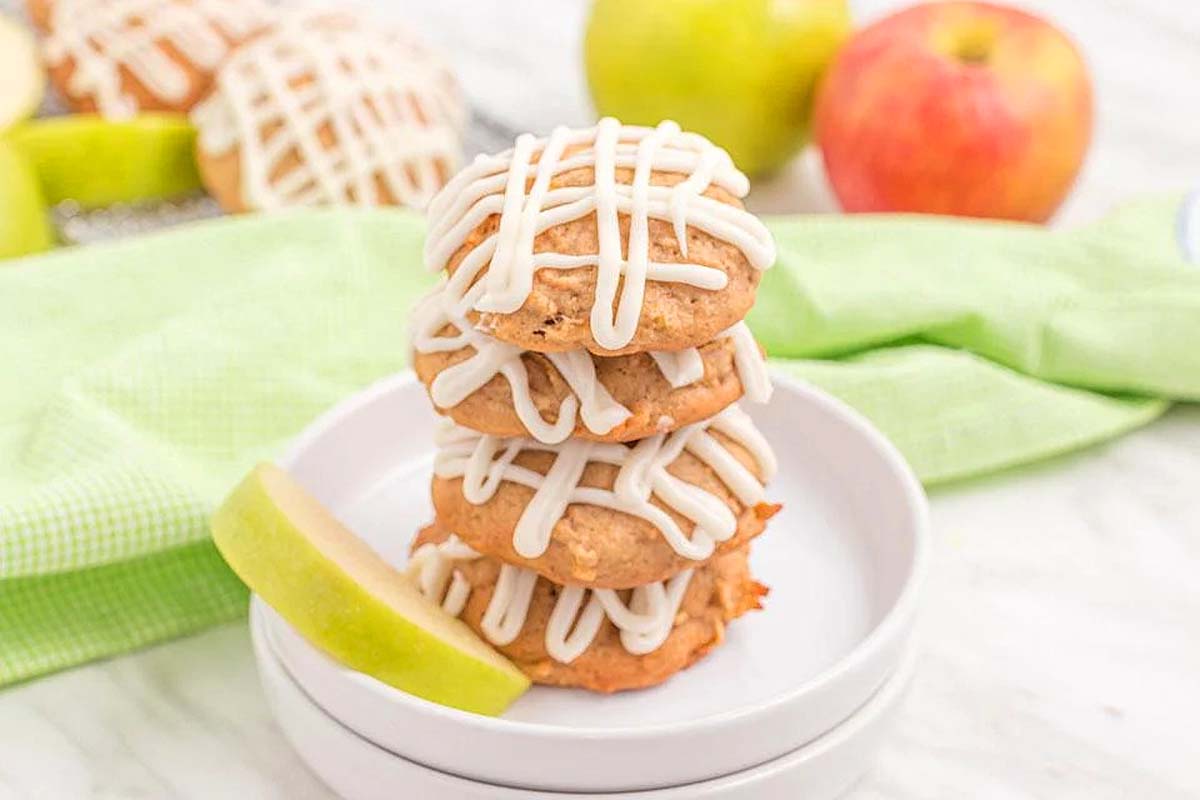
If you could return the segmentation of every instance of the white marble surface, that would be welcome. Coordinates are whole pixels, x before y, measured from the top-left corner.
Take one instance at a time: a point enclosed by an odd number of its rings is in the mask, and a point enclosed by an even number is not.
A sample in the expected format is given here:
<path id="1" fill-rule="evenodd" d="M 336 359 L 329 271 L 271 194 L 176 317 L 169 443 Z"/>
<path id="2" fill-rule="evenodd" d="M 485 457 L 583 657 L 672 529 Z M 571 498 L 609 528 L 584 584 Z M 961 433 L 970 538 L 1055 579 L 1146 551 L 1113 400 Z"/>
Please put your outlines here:
<path id="1" fill-rule="evenodd" d="M 853 800 L 1049 798 L 1164 800 L 1200 797 L 1200 493 L 1200 406 L 1177 408 L 1151 427 L 1117 442 L 1012 475 L 995 476 L 934 495 L 935 561 L 921 626 L 923 654 L 917 682 L 877 766 L 850 795 Z M 245 626 L 240 624 L 0 692 L 0 798 L 323 798 L 329 795 L 281 741 L 258 690 Z M 1051 14 L 1079 37 L 1095 71 L 1099 115 L 1096 141 L 1085 174 L 1059 222 L 1085 221 L 1134 191 L 1186 188 L 1200 178 L 1200 6 L 1168 0 L 1041 0 L 1024 4 Z M 439 0 L 411 4 L 416 23 L 431 37 L 451 46 L 483 121 L 473 134 L 477 146 L 490 146 L 516 128 L 544 129 L 557 120 L 582 121 L 589 115 L 577 71 L 575 27 L 583 16 L 580 3 L 546 0 L 521 5 L 554 10 L 513 23 L 515 4 L 492 0 Z M 830 207 L 811 157 L 757 192 L 756 205 L 773 210 L 812 210 Z M 863 18 L 900 3 L 891 0 L 863 0 L 855 5 Z"/>

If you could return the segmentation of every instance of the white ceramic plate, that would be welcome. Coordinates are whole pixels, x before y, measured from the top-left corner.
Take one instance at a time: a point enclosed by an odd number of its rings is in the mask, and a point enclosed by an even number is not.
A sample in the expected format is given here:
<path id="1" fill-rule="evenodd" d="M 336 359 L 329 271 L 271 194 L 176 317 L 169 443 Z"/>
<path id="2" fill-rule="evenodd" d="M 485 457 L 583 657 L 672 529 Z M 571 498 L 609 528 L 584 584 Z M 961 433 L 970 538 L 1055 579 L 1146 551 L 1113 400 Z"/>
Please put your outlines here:
<path id="1" fill-rule="evenodd" d="M 623 793 L 585 794 L 533 791 L 470 780 L 441 772 L 395 755 L 361 737 L 326 714 L 294 682 L 280 664 L 267 640 L 265 606 L 258 604 L 252 616 L 252 634 L 265 693 L 284 734 L 302 758 L 324 782 L 346 800 L 394 800 L 399 797 L 426 800 L 798 800 L 833 800 L 868 770 L 909 683 L 915 661 L 911 654 L 902 660 L 897 672 L 851 717 L 810 744 L 758 766 L 717 779 L 661 789 Z M 576 762 L 587 760 L 586 751 L 577 755 Z"/>
<path id="2" fill-rule="evenodd" d="M 894 448 L 855 412 L 813 388 L 777 375 L 777 392 L 768 407 L 747 407 L 777 451 L 781 469 L 768 494 L 785 507 L 754 546 L 752 565 L 757 577 L 772 588 L 764 609 L 730 625 L 726 643 L 693 667 L 654 689 L 609 696 L 560 689 L 534 688 L 498 720 L 430 704 L 343 667 L 316 650 L 272 612 L 266 613 L 271 640 L 287 670 L 319 706 L 358 734 L 410 760 L 471 779 L 546 791 L 618 792 L 691 783 L 732 773 L 786 754 L 832 729 L 860 707 L 896 668 L 910 630 L 927 547 L 926 503 L 918 483 Z M 321 417 L 300 438 L 282 465 L 393 564 L 403 563 L 411 537 L 433 515 L 428 498 L 434 417 L 423 389 L 410 375 L 400 375 L 367 389 Z"/>

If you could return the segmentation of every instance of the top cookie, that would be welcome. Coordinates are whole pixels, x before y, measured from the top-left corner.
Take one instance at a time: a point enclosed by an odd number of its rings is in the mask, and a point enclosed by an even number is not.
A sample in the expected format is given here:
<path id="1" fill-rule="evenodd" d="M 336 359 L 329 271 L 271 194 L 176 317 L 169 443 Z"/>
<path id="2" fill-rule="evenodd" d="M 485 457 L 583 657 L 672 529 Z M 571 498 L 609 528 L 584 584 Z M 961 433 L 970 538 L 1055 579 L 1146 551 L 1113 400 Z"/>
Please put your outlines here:
<path id="1" fill-rule="evenodd" d="M 485 333 L 530 351 L 555 352 L 584 348 L 601 355 L 688 348 L 703 344 L 741 319 L 751 307 L 761 271 L 774 263 L 775 249 L 767 228 L 740 204 L 750 187 L 724 150 L 668 121 L 655 128 L 624 126 L 611 118 L 590 129 L 557 128 L 546 140 L 523 134 L 513 149 L 495 156 L 481 156 L 456 176 L 430 203 L 425 259 L 428 269 L 449 271 L 448 290 L 464 313 Z"/>

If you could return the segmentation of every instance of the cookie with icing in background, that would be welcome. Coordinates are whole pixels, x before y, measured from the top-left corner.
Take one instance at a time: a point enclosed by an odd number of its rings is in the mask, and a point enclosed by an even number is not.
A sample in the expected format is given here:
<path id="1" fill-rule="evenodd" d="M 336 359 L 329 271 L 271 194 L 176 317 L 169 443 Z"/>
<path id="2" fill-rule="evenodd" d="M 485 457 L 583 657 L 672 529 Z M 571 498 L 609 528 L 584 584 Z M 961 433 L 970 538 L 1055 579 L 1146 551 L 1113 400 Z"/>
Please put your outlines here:
<path id="1" fill-rule="evenodd" d="M 409 571 L 425 595 L 462 620 L 506 655 L 536 683 L 609 692 L 643 688 L 661 683 L 723 643 L 726 624 L 749 611 L 758 609 L 767 589 L 752 579 L 748 565 L 748 548 L 743 546 L 665 580 L 624 592 L 557 585 L 531 571 L 480 555 L 436 523 L 422 530 L 415 541 Z"/>
<path id="2" fill-rule="evenodd" d="M 29 0 L 30 17 L 46 31 L 42 48 L 52 84 L 74 112 L 95 112 L 109 118 L 127 118 L 144 111 L 187 112 L 209 91 L 214 73 L 235 45 L 254 36 L 276 19 L 276 7 L 265 0 Z"/>
<path id="3" fill-rule="evenodd" d="M 47 33 L 50 22 L 50 18 L 54 0 L 26 0 L 25 7 L 30 21 L 37 30 L 42 33 Z"/>
<path id="4" fill-rule="evenodd" d="M 744 545 L 762 532 L 778 507 L 767 502 L 765 486 L 776 470 L 776 460 L 767 442 L 745 413 L 734 404 L 709 420 L 629 444 L 593 442 L 577 438 L 549 446 L 529 438 L 508 439 L 486 436 L 446 421 L 438 431 L 432 495 L 438 521 L 479 552 L 535 571 L 556 583 L 589 587 L 624 589 L 661 580 Z"/>
<path id="5" fill-rule="evenodd" d="M 422 209 L 458 168 L 466 111 L 456 80 L 441 59 L 402 27 L 355 12 L 316 11 L 289 16 L 266 33 L 238 47 L 218 71 L 211 94 L 191 115 L 198 129 L 197 160 L 205 186 L 226 211 L 270 210 L 299 205 L 402 205 Z"/>
<path id="6" fill-rule="evenodd" d="M 743 396 L 755 402 L 767 402 L 772 390 L 762 352 L 743 321 L 699 347 L 678 351 L 659 351 L 606 357 L 579 350 L 563 353 L 537 353 L 485 336 L 447 306 L 444 287 L 423 300 L 414 311 L 412 328 L 413 366 L 439 412 L 476 431 L 502 437 L 528 436 L 552 445 L 572 436 L 597 441 L 628 441 L 674 430 L 714 415 Z"/>
<path id="7" fill-rule="evenodd" d="M 775 261 L 774 243 L 766 227 L 741 205 L 750 185 L 725 152 L 698 134 L 683 132 L 671 121 L 652 128 L 624 126 L 611 118 L 590 129 L 557 128 L 546 138 L 521 135 L 512 150 L 493 156 L 481 156 L 461 171 L 430 204 L 425 259 L 427 269 L 449 273 L 447 286 L 457 308 L 482 332 L 530 351 L 559 352 L 585 348 L 602 356 L 654 350 L 677 350 L 700 346 L 741 320 L 752 306 L 761 272 Z"/>

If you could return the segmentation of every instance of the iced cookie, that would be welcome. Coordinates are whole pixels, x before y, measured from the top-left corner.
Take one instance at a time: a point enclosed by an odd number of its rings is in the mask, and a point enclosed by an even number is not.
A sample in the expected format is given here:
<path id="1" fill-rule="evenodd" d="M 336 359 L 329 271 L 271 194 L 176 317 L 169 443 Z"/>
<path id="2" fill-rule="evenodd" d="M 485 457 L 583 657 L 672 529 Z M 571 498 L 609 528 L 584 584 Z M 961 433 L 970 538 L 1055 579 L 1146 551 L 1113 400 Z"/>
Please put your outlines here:
<path id="1" fill-rule="evenodd" d="M 409 34 L 390 25 L 341 13 L 324 13 L 294 19 L 239 47 L 218 72 L 212 93 L 192 114 L 199 131 L 197 159 L 206 186 L 226 211 L 269 210 L 298 205 L 403 205 L 422 208 L 458 167 L 465 111 L 455 80 L 442 61 Z"/>
<path id="2" fill-rule="evenodd" d="M 758 607 L 767 589 L 750 578 L 745 547 L 726 553 L 699 567 L 683 571 L 669 579 L 622 592 L 557 585 L 531 571 L 482 556 L 436 524 L 423 530 L 415 541 L 409 571 L 424 593 L 487 639 L 537 683 L 612 692 L 656 685 L 688 666 L 723 641 L 726 623 Z"/>
<path id="3" fill-rule="evenodd" d="M 432 493 L 438 521 L 480 552 L 535 571 L 557 583 L 620 589 L 657 581 L 742 545 L 761 533 L 777 507 L 766 503 L 764 485 L 773 475 L 777 464 L 771 449 L 745 413 L 734 404 L 709 420 L 630 444 L 600 443 L 575 438 L 552 446 L 528 438 L 508 439 L 486 436 L 448 422 L 439 430 Z"/>
<path id="4" fill-rule="evenodd" d="M 97 112 L 108 118 L 128 118 L 141 111 L 187 112 L 209 89 L 214 72 L 235 45 L 261 30 L 275 18 L 274 6 L 264 0 L 34 0 L 30 4 L 31 18 L 47 20 L 44 53 L 52 83 L 74 111 Z"/>
<path id="5" fill-rule="evenodd" d="M 425 260 L 428 269 L 449 272 L 448 290 L 458 310 L 489 335 L 527 350 L 555 352 L 584 348 L 603 355 L 699 347 L 742 319 L 753 303 L 761 271 L 774 263 L 775 251 L 769 231 L 740 204 L 749 182 L 734 166 L 727 153 L 697 134 L 681 132 L 676 123 L 664 122 L 655 129 L 627 126 L 606 118 L 593 129 L 556 128 L 547 139 L 519 136 L 513 149 L 495 156 L 481 156 L 460 172 L 430 204 Z"/>
<path id="6" fill-rule="evenodd" d="M 26 0 L 25 8 L 30 21 L 37 30 L 43 33 L 47 32 L 50 22 L 51 12 L 53 5 L 53 0 Z"/>
<path id="7" fill-rule="evenodd" d="M 630 441 L 677 429 L 714 415 L 743 396 L 755 402 L 767 402 L 772 390 L 762 353 L 745 323 L 740 322 L 699 347 L 674 352 L 661 351 L 604 357 L 582 350 L 541 354 L 494 339 L 474 330 L 469 322 L 447 308 L 443 289 L 427 297 L 413 313 L 413 366 L 438 410 L 460 424 L 486 434 L 507 437 L 527 436 L 554 445 L 570 436 L 597 441 Z"/>

